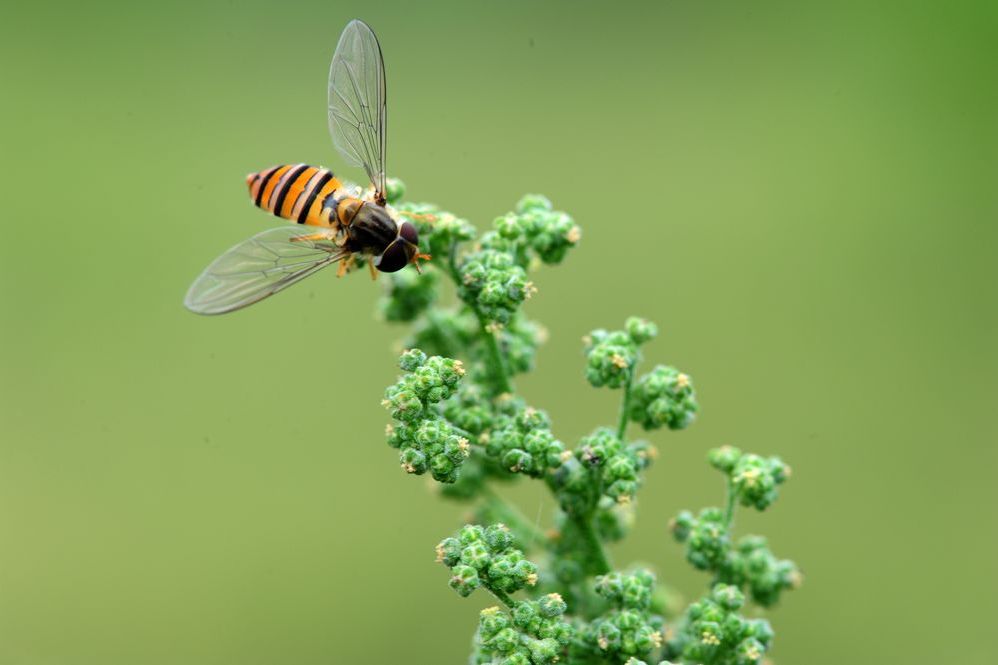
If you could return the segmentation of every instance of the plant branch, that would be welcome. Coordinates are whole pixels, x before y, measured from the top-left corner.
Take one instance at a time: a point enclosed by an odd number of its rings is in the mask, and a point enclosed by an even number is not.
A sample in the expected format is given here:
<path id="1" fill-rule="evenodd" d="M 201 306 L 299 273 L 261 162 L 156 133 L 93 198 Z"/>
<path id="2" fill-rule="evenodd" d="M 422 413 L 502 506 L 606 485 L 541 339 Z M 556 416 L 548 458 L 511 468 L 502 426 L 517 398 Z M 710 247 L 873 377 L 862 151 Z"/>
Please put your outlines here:
<path id="1" fill-rule="evenodd" d="M 488 486 L 483 484 L 481 492 L 485 500 L 486 508 L 496 518 L 510 527 L 514 533 L 520 534 L 521 538 L 525 535 L 529 542 L 521 543 L 523 549 L 527 550 L 536 543 L 543 547 L 548 539 L 513 505 L 503 499 Z"/>
<path id="2" fill-rule="evenodd" d="M 724 520 L 725 530 L 729 534 L 733 524 L 735 508 L 736 492 L 734 486 L 734 480 L 729 477 L 727 484 L 727 502 Z"/>
<path id="3" fill-rule="evenodd" d="M 484 584 L 483 587 L 510 610 L 514 610 L 515 601 L 509 597 L 510 596 L 501 590 L 493 588 L 489 584 Z"/>
<path id="4" fill-rule="evenodd" d="M 488 356 L 488 369 L 494 380 L 498 394 L 514 392 L 502 354 L 495 336 L 488 328 L 485 318 L 476 303 L 464 301 L 466 305 L 472 310 L 478 320 L 481 337 L 485 345 Z M 447 272 L 457 288 L 461 288 L 461 280 L 457 265 L 456 243 L 452 243 L 448 253 Z"/>
<path id="5" fill-rule="evenodd" d="M 630 402 L 632 385 L 636 367 L 636 362 L 630 369 L 623 387 L 623 392 L 617 430 L 617 438 L 623 443 L 629 419 Z"/>

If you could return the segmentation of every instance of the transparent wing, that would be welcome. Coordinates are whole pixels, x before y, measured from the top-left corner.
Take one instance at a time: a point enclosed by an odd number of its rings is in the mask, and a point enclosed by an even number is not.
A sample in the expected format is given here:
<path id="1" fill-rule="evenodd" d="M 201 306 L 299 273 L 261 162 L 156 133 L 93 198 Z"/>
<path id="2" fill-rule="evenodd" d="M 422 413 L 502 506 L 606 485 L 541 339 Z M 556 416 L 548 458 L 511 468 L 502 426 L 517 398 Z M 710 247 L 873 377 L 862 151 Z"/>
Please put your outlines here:
<path id="1" fill-rule="evenodd" d="M 311 227 L 306 230 L 299 226 L 283 226 L 262 232 L 229 249 L 210 264 L 191 286 L 184 300 L 185 307 L 198 314 L 219 314 L 236 310 L 254 303 L 283 289 L 350 254 L 335 245 L 333 231 Z M 322 238 L 311 238 L 322 233 Z"/>
<path id="2" fill-rule="evenodd" d="M 374 33 L 368 25 L 359 20 L 352 20 L 341 35 L 331 63 L 328 90 L 328 122 L 333 141 L 338 150 L 351 165 L 363 167 L 380 196 L 385 190 L 386 102 L 385 74 L 380 46 Z"/>

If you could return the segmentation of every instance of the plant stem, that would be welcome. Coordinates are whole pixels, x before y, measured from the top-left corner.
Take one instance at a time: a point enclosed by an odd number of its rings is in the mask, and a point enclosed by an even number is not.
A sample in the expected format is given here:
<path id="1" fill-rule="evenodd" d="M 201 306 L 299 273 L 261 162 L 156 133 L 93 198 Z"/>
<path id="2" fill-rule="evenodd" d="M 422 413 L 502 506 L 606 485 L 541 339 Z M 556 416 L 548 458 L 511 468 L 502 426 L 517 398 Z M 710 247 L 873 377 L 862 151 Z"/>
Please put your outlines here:
<path id="1" fill-rule="evenodd" d="M 488 330 L 486 322 L 477 305 L 470 305 L 479 322 L 481 335 L 489 355 L 489 369 L 494 379 L 498 394 L 513 393 L 513 388 L 498 343 L 494 334 Z"/>
<path id="2" fill-rule="evenodd" d="M 486 348 L 489 358 L 487 363 L 489 371 L 493 378 L 498 394 L 513 392 L 513 388 L 497 341 L 494 334 L 488 330 L 487 323 L 476 302 L 464 302 L 472 311 L 478 320 L 481 336 Z M 448 255 L 447 273 L 454 283 L 456 287 L 460 288 L 460 275 L 457 268 L 456 243 L 452 243 Z"/>
<path id="3" fill-rule="evenodd" d="M 520 534 L 520 540 L 524 540 L 525 535 L 528 542 L 519 543 L 526 552 L 529 548 L 536 543 L 542 546 L 546 543 L 546 537 L 513 505 L 504 500 L 487 485 L 482 485 L 481 495 L 485 498 L 486 507 L 498 521 L 506 523 L 514 533 Z"/>
<path id="4" fill-rule="evenodd" d="M 592 514 L 586 516 L 576 515 L 572 515 L 572 520 L 585 543 L 589 552 L 594 574 L 599 575 L 603 575 L 610 572 L 611 566 L 595 531 L 592 520 Z"/>
<path id="5" fill-rule="evenodd" d="M 498 589 L 495 589 L 486 584 L 482 586 L 511 611 L 514 607 L 514 601 L 504 592 Z"/>
<path id="6" fill-rule="evenodd" d="M 729 477 L 727 484 L 727 505 L 724 519 L 725 531 L 729 533 L 733 524 L 735 508 L 735 504 L 736 494 L 733 479 Z"/>
<path id="7" fill-rule="evenodd" d="M 617 432 L 617 438 L 623 443 L 629 419 L 629 413 L 632 384 L 636 367 L 632 366 L 629 371 L 624 386 L 624 390 L 621 403 Z"/>

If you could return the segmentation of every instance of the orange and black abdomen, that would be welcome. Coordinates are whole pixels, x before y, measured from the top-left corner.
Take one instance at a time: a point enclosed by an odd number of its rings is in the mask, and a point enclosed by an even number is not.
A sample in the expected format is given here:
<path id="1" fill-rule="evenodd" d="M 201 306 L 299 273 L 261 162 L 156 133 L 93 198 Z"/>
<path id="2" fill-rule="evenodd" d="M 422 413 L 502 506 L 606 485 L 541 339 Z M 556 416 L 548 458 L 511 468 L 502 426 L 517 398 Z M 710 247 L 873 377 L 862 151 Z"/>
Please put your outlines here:
<path id="1" fill-rule="evenodd" d="M 292 165 L 280 165 L 246 177 L 250 195 L 257 206 L 275 215 L 297 223 L 316 226 L 329 226 L 336 220 L 335 201 L 331 195 L 342 186 L 339 180 L 327 169 L 300 164 Z"/>

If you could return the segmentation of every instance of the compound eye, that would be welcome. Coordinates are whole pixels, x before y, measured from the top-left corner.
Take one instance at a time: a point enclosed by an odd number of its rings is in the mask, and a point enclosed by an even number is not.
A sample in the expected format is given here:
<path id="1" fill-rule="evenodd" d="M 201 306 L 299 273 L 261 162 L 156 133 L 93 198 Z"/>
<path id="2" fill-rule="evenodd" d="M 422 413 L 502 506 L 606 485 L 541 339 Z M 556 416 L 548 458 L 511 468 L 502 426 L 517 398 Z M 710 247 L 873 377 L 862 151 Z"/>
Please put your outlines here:
<path id="1" fill-rule="evenodd" d="M 374 259 L 374 265 L 379 271 L 389 273 L 395 272 L 406 266 L 409 262 L 409 255 L 406 249 L 405 243 L 395 239 L 382 254 Z"/>
<path id="2" fill-rule="evenodd" d="M 408 242 L 414 245 L 418 245 L 418 233 L 415 227 L 409 222 L 403 222 L 399 230 L 399 236 Z"/>

